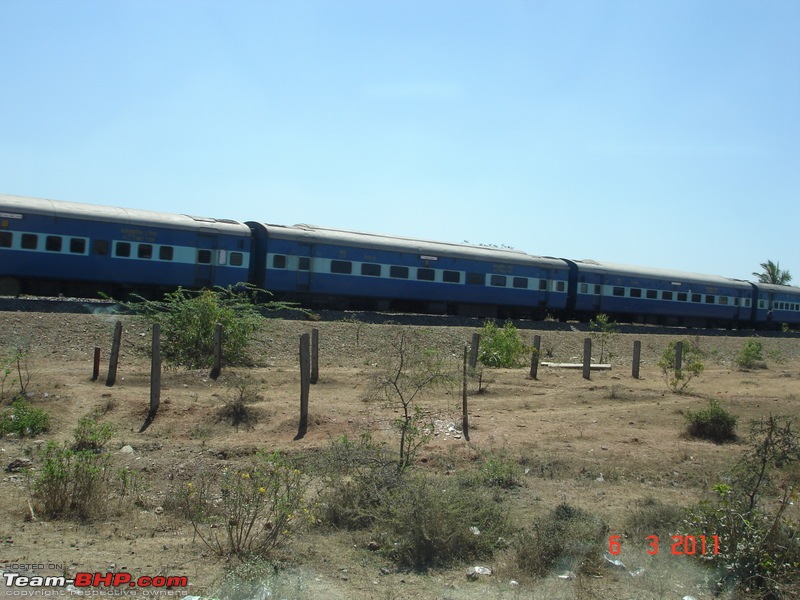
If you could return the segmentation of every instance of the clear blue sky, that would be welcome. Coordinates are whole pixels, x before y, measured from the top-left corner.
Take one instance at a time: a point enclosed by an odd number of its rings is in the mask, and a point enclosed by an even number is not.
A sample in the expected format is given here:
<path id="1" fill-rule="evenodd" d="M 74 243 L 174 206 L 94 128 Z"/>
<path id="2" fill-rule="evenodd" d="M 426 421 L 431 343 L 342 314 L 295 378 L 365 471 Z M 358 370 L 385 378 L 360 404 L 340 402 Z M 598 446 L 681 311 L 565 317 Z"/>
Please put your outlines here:
<path id="1" fill-rule="evenodd" d="M 505 244 L 535 254 L 602 260 L 746 278 L 768 257 L 800 277 L 800 1 L 675 0 L 595 1 L 345 0 L 227 1 L 179 0 L 0 0 L 0 192 L 5 193 L 283 224 L 306 223 L 458 242 Z"/>

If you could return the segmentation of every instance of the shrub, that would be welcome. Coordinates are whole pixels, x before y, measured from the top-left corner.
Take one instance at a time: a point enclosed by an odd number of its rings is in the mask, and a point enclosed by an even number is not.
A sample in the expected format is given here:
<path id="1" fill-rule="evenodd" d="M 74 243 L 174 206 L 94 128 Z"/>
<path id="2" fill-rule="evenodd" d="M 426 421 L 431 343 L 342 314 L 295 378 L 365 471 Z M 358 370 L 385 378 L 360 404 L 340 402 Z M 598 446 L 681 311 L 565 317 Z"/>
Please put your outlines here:
<path id="1" fill-rule="evenodd" d="M 50 441 L 41 452 L 42 466 L 33 484 L 33 496 L 46 516 L 53 518 L 74 516 L 81 520 L 89 520 L 102 517 L 105 511 L 107 470 L 108 462 L 107 457 L 90 450 L 76 451 Z"/>
<path id="2" fill-rule="evenodd" d="M 107 423 L 101 424 L 90 418 L 81 418 L 78 425 L 73 431 L 74 441 L 72 445 L 72 450 L 76 451 L 88 450 L 96 453 L 102 451 L 105 445 L 113 435 L 115 430 L 114 425 Z"/>
<path id="3" fill-rule="evenodd" d="M 683 343 L 682 364 L 680 369 L 675 368 L 677 342 L 670 342 L 668 346 L 664 351 L 658 364 L 661 369 L 668 387 L 675 393 L 682 392 L 693 378 L 704 372 L 705 366 L 702 361 L 703 353 L 698 343 L 694 342 Z"/>
<path id="4" fill-rule="evenodd" d="M 751 339 L 746 342 L 736 358 L 736 363 L 740 369 L 766 368 L 766 364 L 764 361 L 763 345 L 759 340 Z"/>
<path id="5" fill-rule="evenodd" d="M 611 343 L 616 336 L 618 330 L 615 324 L 608 315 L 601 313 L 595 316 L 589 323 L 590 329 L 593 331 L 592 336 L 599 342 L 600 348 L 600 355 L 599 362 L 602 363 L 605 361 L 606 354 L 605 350 L 607 345 Z M 608 358 L 610 361 L 613 356 L 611 352 L 608 352 Z"/>
<path id="6" fill-rule="evenodd" d="M 601 563 L 608 527 L 603 521 L 581 509 L 562 503 L 549 513 L 535 520 L 531 528 L 522 532 L 516 541 L 514 550 L 517 567 L 532 577 L 544 577 L 551 571 L 571 571 L 578 573 L 596 570 Z"/>
<path id="7" fill-rule="evenodd" d="M 695 411 L 687 411 L 685 416 L 687 423 L 687 430 L 690 436 L 711 440 L 717 443 L 722 443 L 736 439 L 735 431 L 738 417 L 721 406 L 717 400 L 711 399 L 706 409 Z"/>
<path id="8" fill-rule="evenodd" d="M 645 540 L 647 536 L 654 535 L 661 537 L 668 537 L 678 530 L 686 515 L 686 509 L 680 506 L 665 503 L 651 495 L 638 502 L 636 507 L 628 516 L 625 523 L 625 532 L 635 539 Z"/>
<path id="9" fill-rule="evenodd" d="M 20 348 L 18 347 L 0 354 L 0 404 L 4 403 L 8 391 L 11 399 L 16 399 L 24 396 L 31 377 L 28 365 L 29 351 L 27 348 Z M 18 391 L 10 392 L 9 387 L 16 388 L 18 387 Z"/>
<path id="10" fill-rule="evenodd" d="M 522 469 L 518 462 L 513 460 L 504 452 L 490 454 L 480 466 L 480 478 L 483 484 L 492 487 L 498 487 L 504 489 L 508 489 L 521 485 Z"/>
<path id="11" fill-rule="evenodd" d="M 257 420 L 256 411 L 249 405 L 262 400 L 257 383 L 250 379 L 244 379 L 239 381 L 231 388 L 223 406 L 218 413 L 218 419 L 227 421 L 237 429 L 242 425 L 249 427 L 253 425 Z"/>
<path id="12" fill-rule="evenodd" d="M 32 407 L 24 398 L 18 397 L 12 404 L 12 408 L 10 412 L 5 412 L 0 420 L 0 436 L 10 433 L 15 433 L 21 437 L 30 436 L 35 436 L 49 430 L 49 416 L 44 410 Z"/>
<path id="13" fill-rule="evenodd" d="M 478 358 L 483 365 L 491 367 L 513 368 L 521 366 L 530 348 L 524 344 L 517 329 L 511 321 L 507 321 L 501 329 L 493 321 L 487 320 L 482 331 Z"/>
<path id="14" fill-rule="evenodd" d="M 299 470 L 295 469 L 288 459 L 278 453 L 263 454 L 248 470 L 226 470 L 221 479 L 200 475 L 197 485 L 190 481 L 183 491 L 181 501 L 184 514 L 191 520 L 194 530 L 208 548 L 221 556 L 235 555 L 241 557 L 262 557 L 289 538 L 298 519 L 300 506 L 306 487 Z"/>
<path id="15" fill-rule="evenodd" d="M 403 477 L 403 484 L 394 488 L 375 526 L 376 530 L 382 533 L 382 550 L 401 566 L 421 570 L 450 565 L 454 563 L 490 557 L 503 536 L 508 534 L 509 526 L 505 511 L 481 488 L 461 487 L 454 478 L 441 479 L 406 471 Z"/>

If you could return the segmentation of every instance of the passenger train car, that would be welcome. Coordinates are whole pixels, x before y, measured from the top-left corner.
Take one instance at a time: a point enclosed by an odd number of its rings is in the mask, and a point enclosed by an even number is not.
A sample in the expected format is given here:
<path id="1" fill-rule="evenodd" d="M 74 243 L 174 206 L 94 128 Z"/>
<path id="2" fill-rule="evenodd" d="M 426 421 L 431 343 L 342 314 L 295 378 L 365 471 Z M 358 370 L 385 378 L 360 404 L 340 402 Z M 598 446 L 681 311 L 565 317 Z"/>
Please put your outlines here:
<path id="1" fill-rule="evenodd" d="M 303 225 L 285 226 L 116 208 L 6 195 L 0 195 L 0 295 L 21 294 L 95 296 L 100 292 L 122 299 L 131 291 L 151 297 L 180 286 L 195 289 L 248 283 L 309 306 L 438 312 L 485 316 L 520 316 L 540 318 L 548 314 L 561 318 L 586 320 L 601 312 L 618 320 L 698 326 L 754 326 L 785 323 L 800 327 L 800 288 L 754 283 L 721 277 L 579 260 L 534 256 L 514 250 L 445 243 Z"/>

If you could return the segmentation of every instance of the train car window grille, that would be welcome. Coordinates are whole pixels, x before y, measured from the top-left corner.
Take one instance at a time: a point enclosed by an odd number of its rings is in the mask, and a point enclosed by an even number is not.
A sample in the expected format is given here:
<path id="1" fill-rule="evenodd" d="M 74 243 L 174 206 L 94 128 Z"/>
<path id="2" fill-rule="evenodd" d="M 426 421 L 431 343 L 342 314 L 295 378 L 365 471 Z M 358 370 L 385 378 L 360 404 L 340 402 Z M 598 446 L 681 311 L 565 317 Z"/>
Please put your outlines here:
<path id="1" fill-rule="evenodd" d="M 461 283 L 461 273 L 457 271 L 444 270 L 442 274 L 442 278 L 443 282 L 448 283 Z"/>
<path id="2" fill-rule="evenodd" d="M 310 257 L 299 257 L 298 266 L 298 270 L 303 271 L 309 271 L 310 269 Z"/>
<path id="3" fill-rule="evenodd" d="M 751 299 L 747 298 L 745 298 L 744 301 L 744 306 L 747 307 L 751 307 Z"/>
<path id="4" fill-rule="evenodd" d="M 233 251 L 230 255 L 230 266 L 242 266 L 244 261 L 243 260 L 243 253 Z"/>
<path id="5" fill-rule="evenodd" d="M 719 299 L 719 304 L 722 305 L 728 305 L 728 297 L 724 296 L 720 296 Z"/>
<path id="6" fill-rule="evenodd" d="M 689 301 L 688 300 L 688 294 L 684 292 L 678 292 L 677 296 L 677 300 L 683 302 Z"/>
<path id="7" fill-rule="evenodd" d="M 29 250 L 36 250 L 38 246 L 38 235 L 34 234 L 23 233 L 21 241 L 21 248 Z"/>
<path id="8" fill-rule="evenodd" d="M 153 250 L 152 245 L 148 244 L 139 244 L 137 251 L 137 257 L 141 259 L 151 259 L 153 255 Z"/>
<path id="9" fill-rule="evenodd" d="M 161 246 L 159 249 L 159 259 L 165 261 L 172 261 L 174 256 L 174 248 L 171 246 Z"/>
<path id="10" fill-rule="evenodd" d="M 618 287 L 618 286 L 613 288 L 613 294 L 614 296 L 623 297 L 625 296 L 625 288 L 623 287 Z"/>
<path id="11" fill-rule="evenodd" d="M 649 299 L 657 299 L 658 295 L 658 291 L 656 290 L 652 290 L 648 289 L 647 291 L 646 289 L 646 297 Z"/>
<path id="12" fill-rule="evenodd" d="M 470 285 L 485 285 L 485 278 L 483 273 L 469 272 L 466 275 L 466 283 Z"/>
<path id="13" fill-rule="evenodd" d="M 274 255 L 272 262 L 272 267 L 276 269 L 286 269 L 286 255 Z"/>
<path id="14" fill-rule="evenodd" d="M 127 242 L 117 242 L 115 246 L 115 256 L 120 257 L 130 257 L 131 249 L 131 244 Z"/>
<path id="15" fill-rule="evenodd" d="M 416 276 L 417 280 L 428 281 L 435 281 L 435 270 L 427 268 L 418 268 Z"/>
<path id="16" fill-rule="evenodd" d="M 734 297 L 733 300 L 734 301 L 733 304 L 735 306 L 739 306 L 740 301 L 739 297 Z"/>
<path id="17" fill-rule="evenodd" d="M 409 271 L 408 267 L 400 266 L 390 266 L 389 274 L 391 278 L 408 279 Z"/>
<path id="18" fill-rule="evenodd" d="M 539 290 L 542 291 L 546 291 L 548 288 L 548 280 L 544 279 L 540 279 L 539 284 Z"/>
<path id="19" fill-rule="evenodd" d="M 692 302 L 696 303 L 700 303 L 702 299 L 702 298 L 701 294 L 692 294 L 691 299 Z"/>
<path id="20" fill-rule="evenodd" d="M 524 277 L 513 277 L 513 287 L 517 289 L 528 289 L 528 278 Z"/>
<path id="21" fill-rule="evenodd" d="M 715 302 L 715 296 L 713 295 L 706 295 L 705 299 L 705 303 L 708 304 L 714 304 Z"/>
<path id="22" fill-rule="evenodd" d="M 594 294 L 597 295 L 601 295 L 602 293 L 602 286 L 598 284 L 595 284 L 594 289 Z"/>
<path id="23" fill-rule="evenodd" d="M 69 252 L 73 254 L 85 254 L 86 250 L 86 239 L 82 238 L 71 238 L 69 246 Z"/>
<path id="24" fill-rule="evenodd" d="M 560 292 L 564 292 L 566 289 L 566 285 L 564 281 L 557 281 L 555 287 L 556 291 Z"/>
<path id="25" fill-rule="evenodd" d="M 671 291 L 662 291 L 661 296 L 662 300 L 672 300 L 673 298 L 673 292 Z"/>
<path id="26" fill-rule="evenodd" d="M 94 240 L 92 243 L 92 254 L 98 256 L 107 256 L 109 252 L 109 242 L 106 240 Z"/>
<path id="27" fill-rule="evenodd" d="M 588 292 L 588 284 L 584 283 L 583 282 L 580 286 L 580 293 L 585 294 L 589 293 Z"/>
<path id="28" fill-rule="evenodd" d="M 642 294 L 642 289 L 640 288 L 630 288 L 630 297 L 637 298 L 641 298 Z"/>
<path id="29" fill-rule="evenodd" d="M 361 263 L 361 275 L 368 276 L 374 276 L 381 277 L 381 265 L 376 263 Z"/>
<path id="30" fill-rule="evenodd" d="M 0 233 L 0 247 L 11 248 L 13 241 L 13 236 L 12 232 L 4 231 Z"/>
<path id="31" fill-rule="evenodd" d="M 45 250 L 51 252 L 61 252 L 62 248 L 62 236 L 46 236 L 45 245 Z"/>
<path id="32" fill-rule="evenodd" d="M 506 276 L 502 275 L 496 275 L 492 274 L 490 278 L 490 285 L 495 286 L 502 287 L 506 287 Z"/>
<path id="33" fill-rule="evenodd" d="M 197 254 L 197 263 L 202 264 L 211 264 L 212 259 L 212 255 L 211 250 L 205 249 L 198 249 Z"/>
<path id="34" fill-rule="evenodd" d="M 330 266 L 330 272 L 337 274 L 352 274 L 352 264 L 350 261 L 332 260 Z"/>

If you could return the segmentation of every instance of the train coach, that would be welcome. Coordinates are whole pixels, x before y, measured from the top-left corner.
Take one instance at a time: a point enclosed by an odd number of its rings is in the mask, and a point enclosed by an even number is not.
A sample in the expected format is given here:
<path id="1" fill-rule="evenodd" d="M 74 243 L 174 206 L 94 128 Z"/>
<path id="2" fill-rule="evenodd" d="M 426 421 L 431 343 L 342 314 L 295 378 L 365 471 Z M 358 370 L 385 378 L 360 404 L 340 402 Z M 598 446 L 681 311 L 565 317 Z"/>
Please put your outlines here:
<path id="1" fill-rule="evenodd" d="M 121 299 L 130 291 L 153 295 L 182 286 L 190 288 L 234 285 L 249 279 L 251 237 L 248 226 L 233 221 L 5 195 L 0 196 L 0 293 L 7 295 L 20 294 L 94 296 L 100 291 Z"/>
<path id="2" fill-rule="evenodd" d="M 256 285 L 282 295 L 323 306 L 386 310 L 398 310 L 485 316 L 523 316 L 541 318 L 548 312 L 562 313 L 567 305 L 569 269 L 566 262 L 559 259 L 531 256 L 520 251 L 459 244 L 453 244 L 303 225 L 289 227 L 247 222 L 254 234 L 255 247 L 259 249 Z"/>

